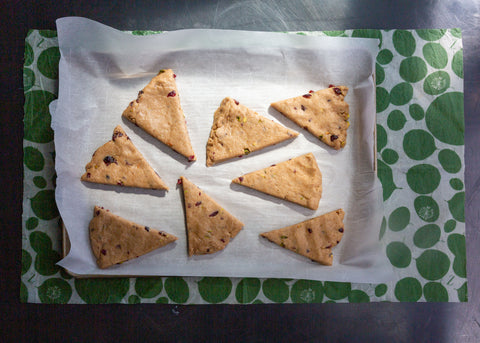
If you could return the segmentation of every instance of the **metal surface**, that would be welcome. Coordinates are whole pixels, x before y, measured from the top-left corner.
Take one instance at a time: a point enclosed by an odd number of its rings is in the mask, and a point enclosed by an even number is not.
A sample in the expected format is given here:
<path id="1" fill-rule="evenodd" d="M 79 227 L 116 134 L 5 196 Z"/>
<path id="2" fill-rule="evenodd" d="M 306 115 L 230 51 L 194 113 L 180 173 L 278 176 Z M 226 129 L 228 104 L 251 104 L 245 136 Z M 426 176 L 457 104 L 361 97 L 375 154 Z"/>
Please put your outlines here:
<path id="1" fill-rule="evenodd" d="M 2 237 L 0 241 L 2 282 L 0 282 L 2 335 L 8 340 L 62 340 L 66 338 L 89 341 L 102 337 L 107 339 L 173 341 L 285 341 L 476 342 L 480 341 L 479 285 L 480 255 L 477 248 L 480 244 L 480 154 L 476 151 L 480 143 L 480 28 L 480 3 L 476 1 L 379 1 L 372 0 L 330 1 L 233 1 L 64 1 L 2 1 L 0 73 L 2 116 L 1 134 L 2 162 L 1 172 L 3 205 L 0 210 Z M 212 28 L 278 31 L 372 28 L 382 29 L 447 28 L 460 27 L 463 33 L 465 88 L 465 151 L 467 263 L 469 303 L 400 303 L 226 306 L 222 305 L 192 306 L 159 305 L 151 306 L 56 306 L 19 304 L 21 235 L 23 103 L 22 72 L 24 41 L 28 29 L 55 29 L 55 18 L 69 15 L 84 16 L 122 30 L 171 30 L 185 28 Z"/>

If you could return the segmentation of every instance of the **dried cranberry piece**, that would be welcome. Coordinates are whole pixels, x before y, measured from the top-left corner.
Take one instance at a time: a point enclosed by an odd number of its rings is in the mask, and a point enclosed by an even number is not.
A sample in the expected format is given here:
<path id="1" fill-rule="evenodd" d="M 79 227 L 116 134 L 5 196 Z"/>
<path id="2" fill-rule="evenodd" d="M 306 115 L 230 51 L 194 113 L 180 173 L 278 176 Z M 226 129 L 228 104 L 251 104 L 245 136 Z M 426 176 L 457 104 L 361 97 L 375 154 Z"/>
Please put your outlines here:
<path id="1" fill-rule="evenodd" d="M 182 179 L 178 179 L 177 181 L 177 185 L 181 185 L 182 183 Z"/>
<path id="2" fill-rule="evenodd" d="M 336 88 L 335 86 L 334 91 L 337 95 L 341 95 L 342 93 L 341 89 L 337 87 Z"/>
<path id="3" fill-rule="evenodd" d="M 91 173 L 88 172 L 86 176 L 88 178 L 92 177 L 91 176 Z"/>
<path id="4" fill-rule="evenodd" d="M 188 162 L 190 162 L 194 161 L 195 157 L 195 155 L 192 155 L 188 157 Z"/>
<path id="5" fill-rule="evenodd" d="M 176 92 L 173 90 L 169 93 L 168 93 L 167 97 L 175 97 L 176 96 Z"/>
<path id="6" fill-rule="evenodd" d="M 220 241 L 224 243 L 225 243 L 225 239 L 221 238 Z"/>
<path id="7" fill-rule="evenodd" d="M 303 105 L 301 105 L 301 108 L 304 112 L 306 109 L 307 108 Z"/>
<path id="8" fill-rule="evenodd" d="M 219 211 L 216 211 L 212 212 L 210 215 L 209 213 L 209 217 L 213 217 L 217 215 L 218 215 Z"/>
<path id="9" fill-rule="evenodd" d="M 307 231 L 310 233 L 312 233 L 312 229 L 311 228 L 307 228 Z"/>
<path id="10" fill-rule="evenodd" d="M 243 177 L 239 177 L 239 181 L 242 182 L 243 182 L 244 178 Z"/>
<path id="11" fill-rule="evenodd" d="M 173 74 L 173 77 L 176 78 L 178 76 L 175 74 Z"/>
<path id="12" fill-rule="evenodd" d="M 117 137 L 122 137 L 123 135 L 123 133 L 119 132 L 114 132 L 113 136 L 112 134 L 112 139 L 114 142 Z"/>
<path id="13" fill-rule="evenodd" d="M 195 207 L 196 206 L 202 205 L 200 204 L 203 202 L 199 201 L 195 203 Z"/>
<path id="14" fill-rule="evenodd" d="M 238 105 L 239 105 L 239 101 L 238 101 L 234 99 L 235 104 Z"/>
<path id="15" fill-rule="evenodd" d="M 314 91 L 312 90 L 310 90 L 309 93 L 314 93 Z"/>
<path id="16" fill-rule="evenodd" d="M 95 214 L 97 217 L 100 213 L 100 212 L 98 209 Z"/>
<path id="17" fill-rule="evenodd" d="M 117 180 L 117 185 L 122 186 L 124 185 L 122 181 L 120 179 L 118 182 Z"/>
<path id="18" fill-rule="evenodd" d="M 342 233 L 344 232 L 344 229 L 343 228 L 339 228 L 338 231 Z"/>
<path id="19" fill-rule="evenodd" d="M 328 249 L 332 248 L 332 245 L 328 245 L 328 246 L 324 248 Z"/>
<path id="20" fill-rule="evenodd" d="M 101 252 L 103 255 L 106 255 L 107 253 L 105 249 L 102 249 Z"/>
<path id="21" fill-rule="evenodd" d="M 331 134 L 330 139 L 332 142 L 336 140 L 337 138 L 338 140 L 338 136 L 336 135 L 332 135 Z"/>
<path id="22" fill-rule="evenodd" d="M 303 97 L 306 98 L 311 98 L 312 96 L 312 94 L 308 93 L 306 94 L 304 94 Z"/>
<path id="23" fill-rule="evenodd" d="M 107 166 L 111 164 L 111 163 L 115 163 L 118 164 L 115 158 L 109 155 L 107 155 L 103 160 L 103 161 Z"/>
<path id="24" fill-rule="evenodd" d="M 329 88 L 332 88 L 336 86 L 332 84 L 329 84 Z"/>

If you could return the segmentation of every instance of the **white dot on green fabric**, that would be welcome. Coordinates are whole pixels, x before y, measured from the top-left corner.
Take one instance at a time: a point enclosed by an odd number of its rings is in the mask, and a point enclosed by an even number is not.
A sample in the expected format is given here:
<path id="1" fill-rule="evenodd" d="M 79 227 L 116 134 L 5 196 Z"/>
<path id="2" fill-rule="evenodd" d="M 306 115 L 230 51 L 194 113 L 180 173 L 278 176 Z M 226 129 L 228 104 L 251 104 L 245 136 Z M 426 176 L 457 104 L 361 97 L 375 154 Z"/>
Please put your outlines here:
<path id="1" fill-rule="evenodd" d="M 439 207 L 436 201 L 430 196 L 426 196 L 422 195 L 415 198 L 414 203 L 414 207 L 417 214 L 421 219 L 427 222 L 434 222 L 438 219 L 439 215 Z"/>
<path id="2" fill-rule="evenodd" d="M 431 95 L 437 95 L 442 93 L 446 91 L 450 86 L 450 77 L 448 73 L 443 71 L 436 71 L 427 76 L 424 82 L 423 88 L 425 93 Z"/>

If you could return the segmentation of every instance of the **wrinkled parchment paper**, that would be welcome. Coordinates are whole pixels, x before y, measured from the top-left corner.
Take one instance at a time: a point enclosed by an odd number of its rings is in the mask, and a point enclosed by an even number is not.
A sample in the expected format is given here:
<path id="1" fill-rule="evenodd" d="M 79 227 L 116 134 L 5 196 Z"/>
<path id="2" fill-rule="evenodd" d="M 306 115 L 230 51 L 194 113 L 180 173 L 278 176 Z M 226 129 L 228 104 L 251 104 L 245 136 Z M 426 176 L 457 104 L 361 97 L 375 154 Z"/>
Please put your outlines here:
<path id="1" fill-rule="evenodd" d="M 375 175 L 375 95 L 374 68 L 379 41 L 371 39 L 318 37 L 279 33 L 215 30 L 183 30 L 148 36 L 135 36 L 83 18 L 59 18 L 57 25 L 61 57 L 58 101 L 51 106 L 52 124 L 55 134 L 57 184 L 56 201 L 71 242 L 71 251 L 59 264 L 73 273 L 87 275 L 157 275 L 291 278 L 359 282 L 384 282 L 391 276 L 378 240 L 383 211 L 381 186 Z M 232 97 L 259 113 L 300 133 L 296 139 L 209 168 L 205 166 L 205 149 L 215 110 L 226 95 Z M 167 68 L 174 70 L 191 140 L 198 160 L 191 163 L 120 116 L 126 106 L 159 70 Z M 179 237 L 177 242 L 134 260 L 102 270 L 97 267 L 90 247 L 87 226 L 92 217 L 94 205 L 102 206 L 123 217 L 144 225 L 166 231 Z M 328 87 L 330 83 L 350 87 L 346 100 L 350 105 L 351 123 L 345 148 L 340 151 L 333 150 L 271 108 L 271 102 Z M 134 189 L 83 183 L 80 178 L 94 151 L 111 138 L 114 127 L 121 124 L 134 143 L 170 188 L 169 192 Z M 181 174 L 188 178 L 244 223 L 245 227 L 223 251 L 211 255 L 188 257 L 182 194 L 176 183 Z M 316 212 L 241 186 L 230 184 L 235 177 L 310 152 L 314 153 L 323 176 L 323 194 Z M 345 234 L 340 244 L 334 248 L 334 265 L 330 267 L 320 265 L 259 237 L 258 233 L 290 225 L 339 208 L 345 209 Z"/>

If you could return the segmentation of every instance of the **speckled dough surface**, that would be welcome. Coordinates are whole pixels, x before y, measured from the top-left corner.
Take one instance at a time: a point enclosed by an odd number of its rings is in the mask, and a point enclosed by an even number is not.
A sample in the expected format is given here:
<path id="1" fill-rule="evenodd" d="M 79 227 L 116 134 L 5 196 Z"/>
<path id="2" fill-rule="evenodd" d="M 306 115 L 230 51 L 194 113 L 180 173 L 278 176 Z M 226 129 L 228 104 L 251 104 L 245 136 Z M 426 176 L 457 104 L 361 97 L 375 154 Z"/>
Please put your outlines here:
<path id="1" fill-rule="evenodd" d="M 82 181 L 120 186 L 135 187 L 150 189 L 168 190 L 168 187 L 153 169 L 134 145 L 121 126 L 117 126 L 114 130 L 111 141 L 109 141 L 97 149 L 94 153 L 91 160 L 85 167 L 86 171 L 81 177 Z"/>
<path id="2" fill-rule="evenodd" d="M 314 156 L 311 152 L 304 155 L 276 164 L 266 168 L 249 173 L 234 179 L 232 182 L 269 194 L 273 196 L 293 202 L 316 211 L 322 194 L 322 176 Z"/>
<path id="3" fill-rule="evenodd" d="M 160 71 L 148 84 L 148 85 L 139 92 L 136 100 L 131 102 L 123 112 L 123 116 L 144 130 L 151 135 L 170 147 L 175 151 L 186 157 L 191 161 L 197 160 L 193 149 L 191 143 L 186 124 L 185 116 L 180 103 L 179 95 L 175 80 L 176 76 L 171 69 L 160 70 Z"/>
<path id="4" fill-rule="evenodd" d="M 337 150 L 342 148 L 346 145 L 347 131 L 349 124 L 349 104 L 343 100 L 348 93 L 348 88 L 344 86 L 332 86 L 328 88 L 314 92 L 312 91 L 306 94 L 292 98 L 272 103 L 271 106 L 297 124 L 311 133 L 323 142 Z"/>
<path id="5" fill-rule="evenodd" d="M 267 147 L 298 136 L 297 132 L 290 130 L 283 126 L 259 114 L 229 97 L 226 97 L 214 114 L 214 119 L 207 145 L 207 156 L 206 165 L 211 166 L 217 163 L 236 157 L 247 155 L 251 152 Z"/>
<path id="6" fill-rule="evenodd" d="M 244 224 L 224 209 L 216 202 L 190 181 L 182 176 L 181 180 L 183 188 L 186 217 L 187 232 L 188 240 L 188 256 L 195 255 L 210 254 L 224 249 L 232 238 L 234 238 L 242 229 Z"/>
<path id="7" fill-rule="evenodd" d="M 300 223 L 263 233 L 260 235 L 282 247 L 309 258 L 310 259 L 325 265 L 332 265 L 333 259 L 332 248 L 340 242 L 343 236 L 344 230 L 343 219 L 345 214 L 342 208 L 311 219 Z"/>
<path id="8" fill-rule="evenodd" d="M 97 262 L 97 265 L 101 268 L 107 268 L 111 266 L 143 255 L 156 249 L 164 246 L 177 240 L 176 236 L 138 224 L 113 214 L 102 207 L 95 206 L 92 219 L 89 225 L 89 233 L 92 250 Z"/>

